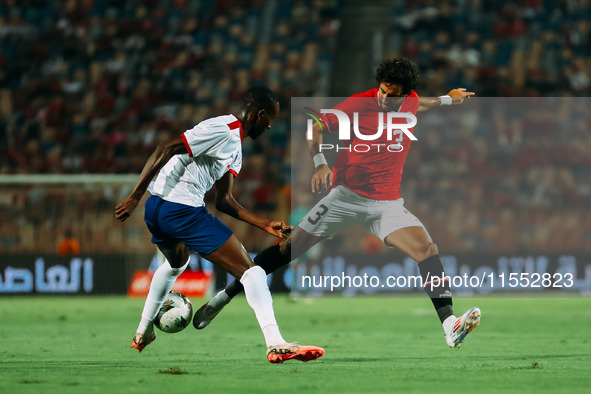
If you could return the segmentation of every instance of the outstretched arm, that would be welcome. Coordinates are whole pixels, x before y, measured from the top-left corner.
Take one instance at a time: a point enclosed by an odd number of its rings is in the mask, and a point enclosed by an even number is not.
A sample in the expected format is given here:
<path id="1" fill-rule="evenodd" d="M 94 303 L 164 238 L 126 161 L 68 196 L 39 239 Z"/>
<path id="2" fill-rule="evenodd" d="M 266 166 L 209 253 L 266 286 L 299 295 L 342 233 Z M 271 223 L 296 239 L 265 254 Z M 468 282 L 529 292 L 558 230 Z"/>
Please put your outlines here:
<path id="1" fill-rule="evenodd" d="M 459 88 L 449 91 L 446 96 L 434 97 L 420 97 L 419 100 L 420 105 L 418 111 L 425 111 L 433 107 L 444 105 L 458 105 L 463 103 L 464 99 L 475 95 L 475 92 L 467 92 L 465 88 Z"/>
<path id="2" fill-rule="evenodd" d="M 325 159 L 323 154 L 321 152 L 320 147 L 323 141 L 322 131 L 318 125 L 319 124 L 314 124 L 312 131 L 312 139 L 307 141 L 308 150 L 314 162 L 315 171 L 311 181 L 311 187 L 313 193 L 328 189 L 332 185 L 333 179 L 333 174 Z"/>
<path id="3" fill-rule="evenodd" d="M 188 153 L 181 137 L 179 136 L 165 143 L 160 144 L 148 159 L 141 173 L 137 184 L 131 194 L 116 206 L 115 211 L 117 220 L 122 222 L 129 218 L 136 208 L 139 202 L 145 193 L 151 181 L 165 164 L 169 161 L 172 156 L 179 154 Z"/>
<path id="4" fill-rule="evenodd" d="M 234 177 L 233 173 L 227 172 L 224 176 L 215 183 L 216 189 L 216 195 L 215 199 L 216 205 L 216 209 L 238 219 L 260 228 L 273 235 L 282 238 L 287 237 L 293 227 L 287 225 L 282 221 L 278 220 L 272 221 L 257 215 L 240 205 L 234 198 L 232 194 L 233 181 Z"/>

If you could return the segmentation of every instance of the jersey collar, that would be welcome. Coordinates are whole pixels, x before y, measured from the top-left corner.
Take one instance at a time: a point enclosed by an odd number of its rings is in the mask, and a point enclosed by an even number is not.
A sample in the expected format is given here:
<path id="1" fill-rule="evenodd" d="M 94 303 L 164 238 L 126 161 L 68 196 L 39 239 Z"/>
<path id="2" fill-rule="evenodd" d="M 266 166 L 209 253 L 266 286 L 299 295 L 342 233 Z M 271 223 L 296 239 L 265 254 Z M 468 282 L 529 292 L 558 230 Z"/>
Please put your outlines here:
<path id="1" fill-rule="evenodd" d="M 239 128 L 241 142 L 244 139 L 242 125 L 240 121 L 234 116 L 236 120 L 235 121 L 228 124 L 228 127 L 232 130 L 236 130 L 234 129 Z"/>

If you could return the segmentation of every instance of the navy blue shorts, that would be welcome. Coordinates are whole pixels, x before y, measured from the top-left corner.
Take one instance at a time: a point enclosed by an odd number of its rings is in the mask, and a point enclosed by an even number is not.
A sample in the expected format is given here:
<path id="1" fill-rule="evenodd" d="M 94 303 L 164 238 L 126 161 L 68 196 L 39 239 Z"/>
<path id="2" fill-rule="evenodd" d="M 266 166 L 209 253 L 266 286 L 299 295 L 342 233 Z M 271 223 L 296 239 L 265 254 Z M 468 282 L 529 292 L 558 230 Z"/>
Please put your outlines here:
<path id="1" fill-rule="evenodd" d="M 233 233 L 224 223 L 210 214 L 205 207 L 193 207 L 186 205 L 167 201 L 157 196 L 151 195 L 146 202 L 144 219 L 152 235 L 152 244 L 166 244 L 175 245 L 180 242 L 188 248 L 201 254 L 209 254 L 215 251 L 227 241 Z"/>

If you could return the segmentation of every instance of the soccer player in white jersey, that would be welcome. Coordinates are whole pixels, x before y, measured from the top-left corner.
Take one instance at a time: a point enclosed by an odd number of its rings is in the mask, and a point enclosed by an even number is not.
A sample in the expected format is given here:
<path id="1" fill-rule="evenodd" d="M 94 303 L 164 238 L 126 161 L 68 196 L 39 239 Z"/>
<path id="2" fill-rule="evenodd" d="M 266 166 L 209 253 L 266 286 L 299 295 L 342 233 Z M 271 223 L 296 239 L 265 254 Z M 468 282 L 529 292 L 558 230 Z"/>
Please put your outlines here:
<path id="1" fill-rule="evenodd" d="M 146 162 L 138 182 L 130 195 L 117 205 L 115 211 L 117 220 L 124 221 L 133 213 L 147 189 L 151 194 L 145 205 L 145 221 L 152 235 L 152 241 L 166 257 L 166 261 L 157 269 L 153 277 L 137 331 L 130 346 L 141 351 L 156 339 L 153 322 L 176 279 L 187 267 L 189 260 L 189 249 L 197 252 L 213 263 L 218 265 L 237 278 L 243 285 L 247 301 L 254 311 L 265 338 L 268 361 L 278 363 L 291 359 L 307 361 L 316 359 L 324 354 L 324 349 L 313 346 L 301 346 L 296 343 L 287 343 L 281 336 L 274 314 L 271 295 L 266 282 L 266 273 L 261 267 L 254 265 L 243 246 L 224 223 L 208 213 L 204 203 L 204 194 L 216 185 L 216 209 L 262 229 L 275 236 L 285 237 L 292 228 L 281 221 L 270 221 L 245 209 L 232 196 L 233 179 L 238 175 L 242 164 L 241 140 L 247 137 L 255 139 L 270 128 L 279 111 L 278 99 L 272 91 L 263 87 L 255 87 L 248 90 L 243 97 L 240 114 L 220 116 L 203 121 L 180 136 L 160 145 Z"/>

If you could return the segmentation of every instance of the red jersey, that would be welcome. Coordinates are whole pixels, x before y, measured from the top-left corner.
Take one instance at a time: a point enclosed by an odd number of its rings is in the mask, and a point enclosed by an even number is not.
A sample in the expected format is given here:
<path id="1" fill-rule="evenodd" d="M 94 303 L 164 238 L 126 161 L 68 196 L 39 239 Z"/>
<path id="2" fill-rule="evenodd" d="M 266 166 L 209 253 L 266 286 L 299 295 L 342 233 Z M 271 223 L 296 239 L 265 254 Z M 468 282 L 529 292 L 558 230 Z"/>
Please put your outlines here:
<path id="1" fill-rule="evenodd" d="M 333 168 L 334 179 L 333 186 L 342 185 L 363 196 L 376 200 L 395 200 L 401 198 L 400 186 L 405 159 L 410 147 L 411 140 L 399 130 L 394 132 L 392 141 L 387 139 L 386 125 L 384 125 L 382 135 L 374 140 L 364 140 L 359 138 L 351 131 L 351 141 L 343 141 L 345 146 L 358 148 L 360 149 L 340 150 Z M 379 104 L 378 99 L 378 88 L 352 96 L 333 108 L 346 113 L 349 117 L 353 128 L 353 113 L 358 112 L 358 131 L 364 135 L 375 135 L 380 125 L 380 120 L 385 124 L 387 118 L 386 114 Z M 418 95 L 413 91 L 403 102 L 398 112 L 406 112 L 415 115 L 419 107 Z M 330 113 L 322 117 L 331 131 L 338 130 L 338 118 Z M 403 148 L 398 153 L 386 149 L 393 144 L 400 144 Z M 394 118 L 392 123 L 407 123 L 406 118 Z M 408 129 L 412 134 L 413 128 Z"/>

